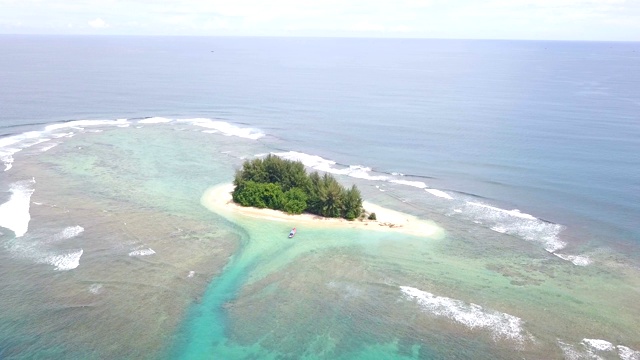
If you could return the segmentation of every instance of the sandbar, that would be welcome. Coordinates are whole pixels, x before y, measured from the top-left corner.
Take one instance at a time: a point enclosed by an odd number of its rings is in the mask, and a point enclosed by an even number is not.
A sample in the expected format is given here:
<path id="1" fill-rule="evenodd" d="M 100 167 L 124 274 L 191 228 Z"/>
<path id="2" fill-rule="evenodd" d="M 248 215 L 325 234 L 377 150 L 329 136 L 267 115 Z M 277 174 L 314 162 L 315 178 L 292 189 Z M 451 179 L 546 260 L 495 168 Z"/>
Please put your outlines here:
<path id="1" fill-rule="evenodd" d="M 306 226 L 319 228 L 356 228 L 365 230 L 386 231 L 392 231 L 414 236 L 437 238 L 442 237 L 444 233 L 443 229 L 431 221 L 420 219 L 415 216 L 393 210 L 365 201 L 362 205 L 367 212 L 376 214 L 377 220 L 357 220 L 351 221 L 335 218 L 327 218 L 316 215 L 304 213 L 297 215 L 292 215 L 276 210 L 241 206 L 233 202 L 231 193 L 234 189 L 233 184 L 220 184 L 206 190 L 201 199 L 201 204 L 211 211 L 223 215 L 238 215 L 272 221 L 288 222 L 297 227 Z"/>

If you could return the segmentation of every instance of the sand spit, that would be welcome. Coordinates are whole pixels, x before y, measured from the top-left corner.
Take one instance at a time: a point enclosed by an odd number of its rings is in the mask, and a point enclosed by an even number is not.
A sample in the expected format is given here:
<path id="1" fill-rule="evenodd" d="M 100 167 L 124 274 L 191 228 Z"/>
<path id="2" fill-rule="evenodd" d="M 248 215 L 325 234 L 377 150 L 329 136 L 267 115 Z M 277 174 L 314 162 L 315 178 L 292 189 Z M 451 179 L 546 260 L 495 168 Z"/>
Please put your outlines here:
<path id="1" fill-rule="evenodd" d="M 222 184 L 210 188 L 202 195 L 201 202 L 208 210 L 221 214 L 234 214 L 274 221 L 288 222 L 298 227 L 303 226 L 330 228 L 357 228 L 366 230 L 393 231 L 415 236 L 441 238 L 444 230 L 431 221 L 420 219 L 414 216 L 389 209 L 367 202 L 363 204 L 366 211 L 376 213 L 377 221 L 369 220 L 362 220 L 348 221 L 344 219 L 326 218 L 310 214 L 291 215 L 275 210 L 240 206 L 233 202 L 231 193 L 235 187 L 231 184 Z"/>

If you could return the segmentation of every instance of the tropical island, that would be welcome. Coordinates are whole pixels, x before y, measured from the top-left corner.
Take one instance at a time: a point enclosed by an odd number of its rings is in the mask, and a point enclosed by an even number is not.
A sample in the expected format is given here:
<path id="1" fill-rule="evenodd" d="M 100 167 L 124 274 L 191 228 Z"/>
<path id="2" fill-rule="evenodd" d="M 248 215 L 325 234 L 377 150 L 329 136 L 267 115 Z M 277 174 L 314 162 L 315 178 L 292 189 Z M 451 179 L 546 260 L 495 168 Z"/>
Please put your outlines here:
<path id="1" fill-rule="evenodd" d="M 231 219 L 239 216 L 279 222 L 293 223 L 310 228 L 316 227 L 350 228 L 380 231 L 394 231 L 419 237 L 442 238 L 444 230 L 432 221 L 420 219 L 415 216 L 393 210 L 362 200 L 360 191 L 354 186 L 348 189 L 339 184 L 337 180 L 329 174 L 319 175 L 316 171 L 308 175 L 302 163 L 282 159 L 274 155 L 270 155 L 262 159 L 247 160 L 236 173 L 233 183 L 218 184 L 206 190 L 201 199 L 201 204 L 211 211 Z"/>
<path id="2" fill-rule="evenodd" d="M 354 220 L 364 215 L 363 204 L 360 192 L 355 185 L 348 189 L 344 187 L 330 174 L 320 175 L 317 171 L 308 175 L 302 162 L 287 160 L 271 154 L 263 158 L 245 161 L 241 169 L 236 172 L 233 183 L 235 187 L 232 196 L 234 202 L 242 206 L 248 207 L 265 208 L 283 211 L 289 214 L 300 214 L 304 212 L 328 218 L 343 218 L 349 220 Z M 375 219 L 375 214 L 370 214 L 371 219 Z"/>

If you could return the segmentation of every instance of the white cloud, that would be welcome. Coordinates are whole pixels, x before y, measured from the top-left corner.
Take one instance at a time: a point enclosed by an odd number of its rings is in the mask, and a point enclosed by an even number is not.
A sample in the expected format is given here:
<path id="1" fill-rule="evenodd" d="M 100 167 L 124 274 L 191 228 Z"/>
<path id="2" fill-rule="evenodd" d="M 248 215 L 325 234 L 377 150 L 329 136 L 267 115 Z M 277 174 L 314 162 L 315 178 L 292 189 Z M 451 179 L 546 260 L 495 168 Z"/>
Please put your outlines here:
<path id="1" fill-rule="evenodd" d="M 93 28 L 97 29 L 101 29 L 109 27 L 109 23 L 108 25 L 104 20 L 100 18 L 96 18 L 96 19 L 89 21 L 88 24 Z"/>

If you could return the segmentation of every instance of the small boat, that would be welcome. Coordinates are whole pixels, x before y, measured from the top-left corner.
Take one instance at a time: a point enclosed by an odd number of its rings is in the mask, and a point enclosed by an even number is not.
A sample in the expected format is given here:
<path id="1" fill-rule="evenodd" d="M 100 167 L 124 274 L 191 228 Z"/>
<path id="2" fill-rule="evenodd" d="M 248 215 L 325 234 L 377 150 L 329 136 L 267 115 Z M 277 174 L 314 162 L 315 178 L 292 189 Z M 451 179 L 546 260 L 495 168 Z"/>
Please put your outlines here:
<path id="1" fill-rule="evenodd" d="M 296 232 L 296 228 L 294 227 L 290 232 L 288 236 L 289 238 L 293 238 L 295 236 Z"/>

